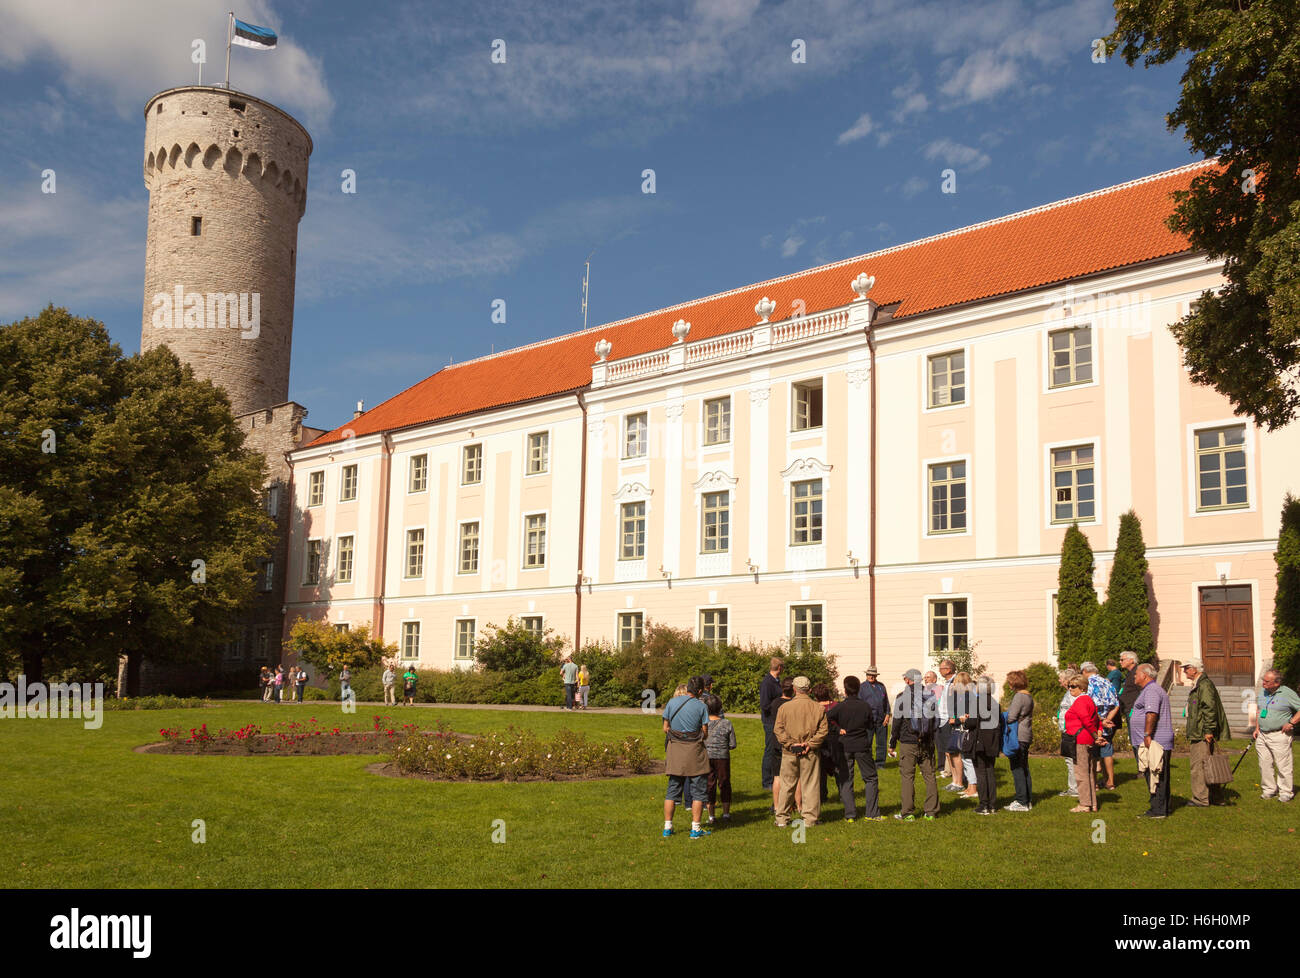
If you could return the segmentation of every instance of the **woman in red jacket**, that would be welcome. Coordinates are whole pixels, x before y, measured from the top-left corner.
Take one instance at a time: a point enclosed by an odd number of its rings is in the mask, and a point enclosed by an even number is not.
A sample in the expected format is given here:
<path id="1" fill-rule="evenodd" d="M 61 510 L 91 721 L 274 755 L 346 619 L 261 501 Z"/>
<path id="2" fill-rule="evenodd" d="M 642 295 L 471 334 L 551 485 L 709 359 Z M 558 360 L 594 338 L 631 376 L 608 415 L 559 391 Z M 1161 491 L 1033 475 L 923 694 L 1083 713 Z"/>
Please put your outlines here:
<path id="1" fill-rule="evenodd" d="M 1090 749 L 1099 733 L 1100 720 L 1095 703 L 1087 693 L 1087 681 L 1081 677 L 1070 680 L 1069 689 L 1076 698 L 1065 715 L 1065 735 L 1077 734 L 1075 768 L 1080 803 L 1069 811 L 1075 813 L 1098 811 L 1098 799 L 1095 780 L 1092 775 Z"/>

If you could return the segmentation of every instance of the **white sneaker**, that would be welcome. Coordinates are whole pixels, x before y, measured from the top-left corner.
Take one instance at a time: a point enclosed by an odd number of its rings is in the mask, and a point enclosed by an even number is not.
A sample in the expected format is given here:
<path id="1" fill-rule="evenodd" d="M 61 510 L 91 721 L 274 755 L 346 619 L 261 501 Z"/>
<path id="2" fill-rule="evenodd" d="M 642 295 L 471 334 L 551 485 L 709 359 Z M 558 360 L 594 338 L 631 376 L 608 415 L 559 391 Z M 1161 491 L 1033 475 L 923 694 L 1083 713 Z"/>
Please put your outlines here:
<path id="1" fill-rule="evenodd" d="M 1026 812 L 1031 810 L 1029 806 L 1024 805 L 1018 801 L 1014 801 L 1006 806 L 1006 811 L 1022 812 Z"/>

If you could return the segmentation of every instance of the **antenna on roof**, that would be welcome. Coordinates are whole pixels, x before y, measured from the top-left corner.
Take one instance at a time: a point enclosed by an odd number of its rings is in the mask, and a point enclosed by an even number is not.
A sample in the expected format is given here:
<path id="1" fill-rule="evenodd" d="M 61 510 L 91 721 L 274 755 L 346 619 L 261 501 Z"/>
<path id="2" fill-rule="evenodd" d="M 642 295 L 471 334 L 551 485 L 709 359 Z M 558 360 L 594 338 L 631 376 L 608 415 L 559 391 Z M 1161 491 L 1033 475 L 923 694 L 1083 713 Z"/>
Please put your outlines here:
<path id="1" fill-rule="evenodd" d="M 594 254 L 595 248 L 586 259 L 582 287 L 581 309 L 583 322 L 583 330 L 587 330 L 587 319 L 589 288 L 589 282 L 590 260 Z"/>

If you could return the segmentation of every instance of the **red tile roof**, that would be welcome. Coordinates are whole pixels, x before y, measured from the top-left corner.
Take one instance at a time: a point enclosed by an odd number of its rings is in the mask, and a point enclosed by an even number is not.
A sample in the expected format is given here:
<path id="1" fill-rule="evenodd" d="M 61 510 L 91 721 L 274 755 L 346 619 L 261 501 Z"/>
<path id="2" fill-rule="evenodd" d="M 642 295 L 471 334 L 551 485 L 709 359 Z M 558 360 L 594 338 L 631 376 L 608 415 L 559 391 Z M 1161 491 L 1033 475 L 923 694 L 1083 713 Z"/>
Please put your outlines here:
<path id="1" fill-rule="evenodd" d="M 339 440 L 346 428 L 360 437 L 579 390 L 590 383 L 595 341 L 604 338 L 613 344 L 612 360 L 633 356 L 672 345 L 671 324 L 681 318 L 692 323 L 689 342 L 750 328 L 758 321 L 753 306 L 765 295 L 775 301 L 780 319 L 801 299 L 808 315 L 848 304 L 855 296 L 848 283 L 860 270 L 876 277 L 870 297 L 880 305 L 899 303 L 894 319 L 1043 286 L 1188 251 L 1188 242 L 1164 226 L 1172 207 L 1169 192 L 1187 188 L 1195 176 L 1215 161 L 1204 161 L 950 232 L 818 267 L 445 368 L 311 443 L 316 446 Z"/>

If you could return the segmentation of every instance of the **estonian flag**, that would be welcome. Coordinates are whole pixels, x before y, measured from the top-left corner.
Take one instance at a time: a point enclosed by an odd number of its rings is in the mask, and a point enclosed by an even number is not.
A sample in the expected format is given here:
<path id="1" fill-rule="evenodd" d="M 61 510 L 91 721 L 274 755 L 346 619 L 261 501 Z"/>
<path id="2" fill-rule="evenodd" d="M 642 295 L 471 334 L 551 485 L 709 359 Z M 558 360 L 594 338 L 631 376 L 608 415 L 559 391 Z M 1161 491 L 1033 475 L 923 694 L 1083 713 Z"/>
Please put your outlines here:
<path id="1" fill-rule="evenodd" d="M 277 43 L 277 35 L 272 31 L 266 28 L 248 24 L 236 18 L 234 22 L 234 30 L 231 39 L 231 43 L 257 49 L 266 50 L 275 48 Z"/>

